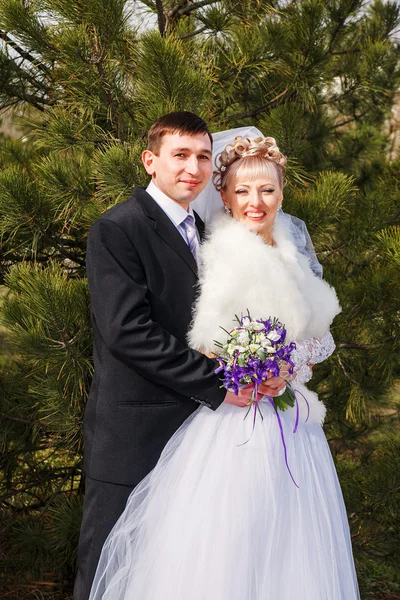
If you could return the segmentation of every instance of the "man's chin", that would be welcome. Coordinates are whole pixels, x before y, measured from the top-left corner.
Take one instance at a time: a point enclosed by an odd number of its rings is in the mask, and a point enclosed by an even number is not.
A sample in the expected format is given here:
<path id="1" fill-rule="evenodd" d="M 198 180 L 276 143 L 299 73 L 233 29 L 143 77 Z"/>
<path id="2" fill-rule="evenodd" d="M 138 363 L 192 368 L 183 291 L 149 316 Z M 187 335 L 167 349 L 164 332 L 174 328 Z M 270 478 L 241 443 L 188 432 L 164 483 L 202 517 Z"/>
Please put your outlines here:
<path id="1" fill-rule="evenodd" d="M 194 190 L 189 193 L 185 194 L 186 195 L 181 194 L 179 198 L 176 198 L 177 202 L 184 204 L 187 204 L 195 200 L 202 190 L 203 188 L 200 190 Z"/>

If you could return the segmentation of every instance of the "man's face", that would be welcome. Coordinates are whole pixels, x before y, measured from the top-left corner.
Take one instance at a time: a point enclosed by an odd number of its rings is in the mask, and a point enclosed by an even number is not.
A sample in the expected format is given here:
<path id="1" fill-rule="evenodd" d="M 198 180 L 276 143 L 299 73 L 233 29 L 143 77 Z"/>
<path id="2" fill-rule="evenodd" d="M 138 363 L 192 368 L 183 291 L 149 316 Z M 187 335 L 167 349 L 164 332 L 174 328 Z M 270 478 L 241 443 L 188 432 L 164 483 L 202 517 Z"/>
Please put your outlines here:
<path id="1" fill-rule="evenodd" d="M 212 153 L 211 142 L 208 135 L 204 133 L 193 135 L 174 133 L 176 134 L 166 134 L 163 139 L 158 157 L 149 150 L 143 151 L 142 158 L 146 171 L 151 175 L 156 186 L 167 196 L 187 209 L 190 202 L 196 198 L 206 185 L 210 177 L 212 169 Z"/>

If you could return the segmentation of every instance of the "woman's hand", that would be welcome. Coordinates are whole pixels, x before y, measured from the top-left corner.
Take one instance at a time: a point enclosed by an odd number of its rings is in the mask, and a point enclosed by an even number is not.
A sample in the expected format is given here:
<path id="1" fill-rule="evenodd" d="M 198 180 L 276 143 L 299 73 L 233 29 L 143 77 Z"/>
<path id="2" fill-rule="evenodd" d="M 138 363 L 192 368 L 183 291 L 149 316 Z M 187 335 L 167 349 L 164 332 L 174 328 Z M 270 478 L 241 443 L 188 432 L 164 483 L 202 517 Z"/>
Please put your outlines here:
<path id="1" fill-rule="evenodd" d="M 265 395 L 272 397 L 278 396 L 286 388 L 286 383 L 284 379 L 280 377 L 272 377 L 265 382 L 259 385 L 258 388 L 257 400 L 260 400 Z M 254 388 L 253 384 L 239 390 L 238 395 L 233 392 L 227 391 L 224 401 L 229 404 L 232 404 L 240 407 L 244 407 L 248 406 L 252 398 Z"/>
<path id="2" fill-rule="evenodd" d="M 280 376 L 281 378 L 286 380 L 290 378 L 290 374 L 289 371 L 291 367 L 291 364 L 285 361 L 282 361 L 282 365 L 280 371 Z"/>

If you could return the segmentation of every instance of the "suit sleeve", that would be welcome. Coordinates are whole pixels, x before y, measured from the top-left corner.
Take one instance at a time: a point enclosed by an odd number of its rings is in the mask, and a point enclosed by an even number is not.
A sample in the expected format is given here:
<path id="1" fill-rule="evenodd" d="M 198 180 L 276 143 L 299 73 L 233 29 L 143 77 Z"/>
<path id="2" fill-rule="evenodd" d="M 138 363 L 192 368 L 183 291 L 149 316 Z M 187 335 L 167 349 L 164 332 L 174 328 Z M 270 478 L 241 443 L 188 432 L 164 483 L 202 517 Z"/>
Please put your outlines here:
<path id="1" fill-rule="evenodd" d="M 188 397 L 214 410 L 223 402 L 226 391 L 220 387 L 222 383 L 214 372 L 216 363 L 202 354 L 187 347 L 152 319 L 150 306 L 147 299 L 147 287 L 143 268 L 136 250 L 123 230 L 113 221 L 106 219 L 99 219 L 91 228 L 88 239 L 87 258 L 87 271 L 91 301 L 92 313 L 103 341 L 113 356 L 133 369 L 142 376 L 156 383 Z"/>

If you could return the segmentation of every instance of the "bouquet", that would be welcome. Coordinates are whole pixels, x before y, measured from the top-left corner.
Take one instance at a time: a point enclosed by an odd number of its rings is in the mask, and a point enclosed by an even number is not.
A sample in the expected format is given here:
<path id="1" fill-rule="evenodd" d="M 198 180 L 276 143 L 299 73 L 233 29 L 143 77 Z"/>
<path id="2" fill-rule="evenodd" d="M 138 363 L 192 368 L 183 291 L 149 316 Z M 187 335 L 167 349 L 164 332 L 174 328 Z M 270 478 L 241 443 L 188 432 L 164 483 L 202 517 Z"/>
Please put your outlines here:
<path id="1" fill-rule="evenodd" d="M 215 340 L 215 345 L 220 349 L 220 353 L 216 356 L 219 366 L 215 372 L 222 373 L 223 387 L 238 394 L 239 390 L 250 385 L 254 386 L 246 417 L 253 408 L 253 432 L 255 427 L 257 412 L 263 417 L 259 407 L 258 392 L 258 386 L 270 378 L 279 376 L 282 367 L 288 365 L 288 374 L 292 374 L 295 366 L 291 358 L 291 354 L 296 347 L 294 342 L 286 343 L 286 327 L 276 318 L 260 319 L 254 320 L 249 313 L 241 318 L 235 315 L 238 326 L 230 331 L 223 329 L 228 337 L 224 344 Z M 294 483 L 298 487 L 292 475 L 288 464 L 286 447 L 282 424 L 278 411 L 283 411 L 296 405 L 296 421 L 293 433 L 297 430 L 299 410 L 295 392 L 288 382 L 285 391 L 282 395 L 275 397 L 267 396 L 268 402 L 274 407 L 280 429 L 287 469 Z"/>
<path id="2" fill-rule="evenodd" d="M 241 318 L 235 316 L 238 326 L 229 332 L 224 329 L 228 336 L 227 341 L 223 344 L 217 341 L 213 343 L 222 350 L 216 358 L 219 363 L 216 373 L 223 372 L 223 386 L 228 390 L 238 394 L 239 389 L 254 383 L 254 388 L 249 410 L 253 407 L 258 409 L 258 386 L 269 378 L 278 376 L 284 363 L 289 365 L 288 373 L 293 374 L 294 364 L 291 359 L 291 353 L 296 347 L 294 341 L 286 345 L 286 331 L 284 326 L 277 318 L 270 318 L 266 320 L 253 320 L 249 314 Z M 285 410 L 290 406 L 294 406 L 295 396 L 289 384 L 282 396 L 273 398 L 274 407 L 281 410 Z"/>

